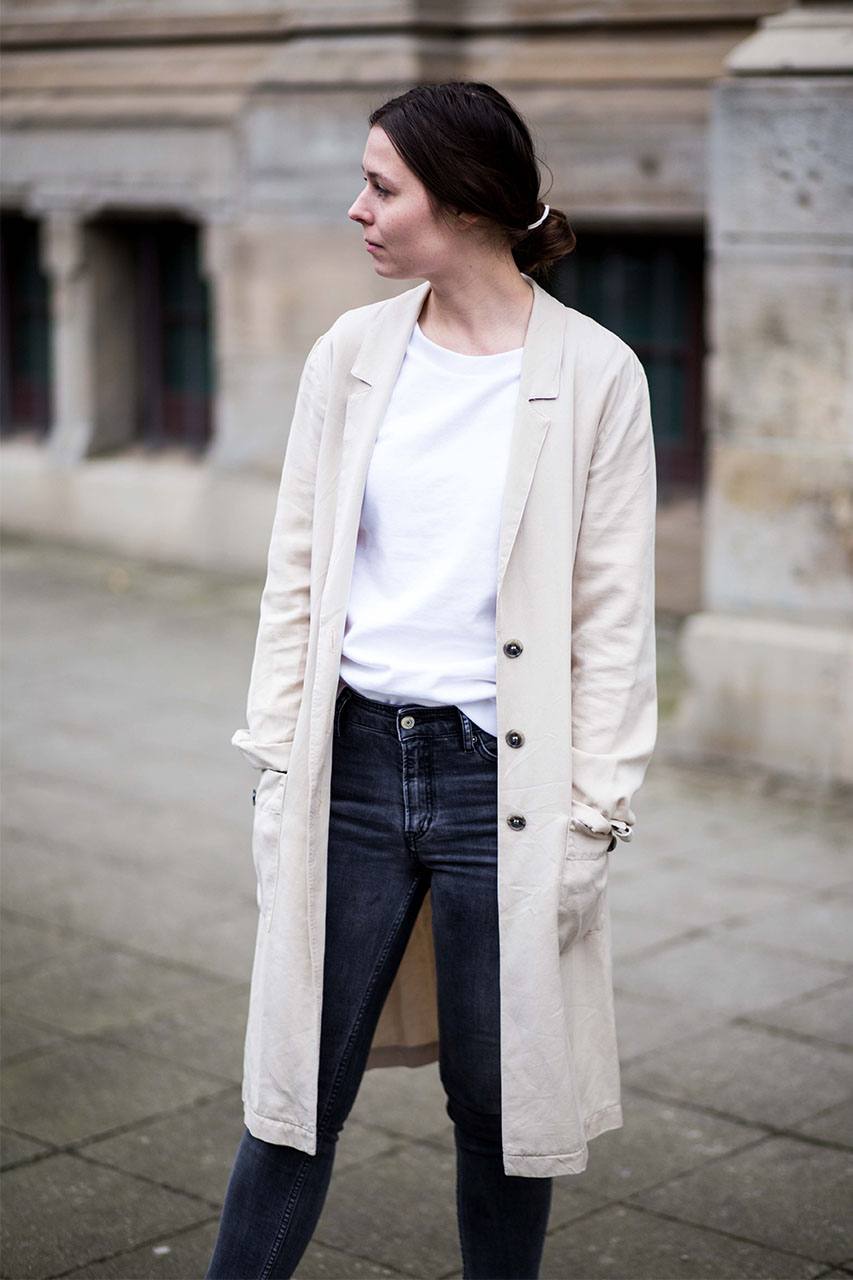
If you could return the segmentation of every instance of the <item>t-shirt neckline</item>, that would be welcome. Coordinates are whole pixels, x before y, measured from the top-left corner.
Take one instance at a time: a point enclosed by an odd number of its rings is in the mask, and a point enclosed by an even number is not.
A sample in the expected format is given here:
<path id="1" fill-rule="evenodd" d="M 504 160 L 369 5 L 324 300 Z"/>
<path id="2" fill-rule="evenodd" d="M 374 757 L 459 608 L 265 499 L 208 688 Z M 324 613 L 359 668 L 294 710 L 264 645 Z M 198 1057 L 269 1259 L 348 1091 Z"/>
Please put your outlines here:
<path id="1" fill-rule="evenodd" d="M 524 346 L 497 353 L 477 355 L 458 352 L 436 343 L 424 333 L 418 320 L 416 321 L 413 336 L 428 352 L 446 364 L 473 370 L 478 369 L 488 370 L 498 364 L 506 364 L 510 359 L 518 360 L 523 354 Z"/>

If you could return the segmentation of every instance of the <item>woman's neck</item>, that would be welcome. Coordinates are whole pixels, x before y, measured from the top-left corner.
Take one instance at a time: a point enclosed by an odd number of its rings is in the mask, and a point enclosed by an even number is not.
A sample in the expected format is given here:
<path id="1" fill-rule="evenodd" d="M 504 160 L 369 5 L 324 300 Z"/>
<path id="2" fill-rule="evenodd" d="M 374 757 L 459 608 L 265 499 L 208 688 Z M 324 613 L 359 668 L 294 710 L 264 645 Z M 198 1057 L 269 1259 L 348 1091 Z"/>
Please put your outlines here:
<path id="1" fill-rule="evenodd" d="M 464 270 L 430 277 L 430 284 L 418 319 L 422 332 L 431 340 L 461 354 L 487 355 L 520 348 L 524 344 L 534 297 L 532 286 L 523 277 L 513 263 L 512 267 L 486 273 Z"/>

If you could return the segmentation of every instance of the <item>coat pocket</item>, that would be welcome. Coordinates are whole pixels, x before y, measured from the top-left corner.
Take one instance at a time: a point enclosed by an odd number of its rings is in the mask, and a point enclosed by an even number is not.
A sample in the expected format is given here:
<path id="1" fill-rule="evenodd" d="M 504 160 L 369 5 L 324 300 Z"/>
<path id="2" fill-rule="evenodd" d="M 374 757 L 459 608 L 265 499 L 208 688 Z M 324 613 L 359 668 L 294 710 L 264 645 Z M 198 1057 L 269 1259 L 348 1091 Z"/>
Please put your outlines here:
<path id="1" fill-rule="evenodd" d="M 257 883 L 257 902 L 259 910 L 268 924 L 271 916 L 278 874 L 279 842 L 287 774 L 267 768 L 263 770 L 254 793 L 254 813 L 252 833 L 252 853 Z"/>
<path id="2" fill-rule="evenodd" d="M 584 831 L 574 830 L 570 826 L 567 833 L 566 851 L 563 864 L 558 913 L 558 935 L 560 952 L 567 950 L 603 924 L 603 914 L 609 867 L 609 852 L 616 842 L 615 837 L 591 835 Z"/>

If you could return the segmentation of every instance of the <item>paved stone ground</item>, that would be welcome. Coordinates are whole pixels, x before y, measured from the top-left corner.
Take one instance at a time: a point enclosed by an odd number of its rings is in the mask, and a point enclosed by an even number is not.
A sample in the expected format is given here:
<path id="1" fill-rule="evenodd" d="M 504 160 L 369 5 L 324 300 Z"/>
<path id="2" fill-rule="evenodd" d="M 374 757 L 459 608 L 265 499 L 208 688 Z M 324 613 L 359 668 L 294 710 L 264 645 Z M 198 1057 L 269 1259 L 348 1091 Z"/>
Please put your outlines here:
<path id="1" fill-rule="evenodd" d="M 3 852 L 3 1275 L 7 1277 L 201 1277 L 208 1261 L 231 1160 L 240 1132 L 240 1065 L 256 911 L 249 848 L 252 775 L 228 741 L 242 718 L 261 584 L 139 565 L 110 556 L 6 540 L 3 578 L 4 735 Z M 543 1278 L 650 1280 L 837 1277 L 853 1274 L 853 1217 L 850 1206 L 853 947 L 849 798 L 820 796 L 751 771 L 690 768 L 668 761 L 664 722 L 659 749 L 638 802 L 639 836 L 612 860 L 613 937 L 626 1125 L 593 1141 L 585 1174 L 557 1179 Z M 340 1149 L 328 1201 L 298 1277 L 459 1277 L 452 1134 L 436 1069 L 368 1071 Z M 676 619 L 661 618 L 661 708 L 677 702 Z"/>

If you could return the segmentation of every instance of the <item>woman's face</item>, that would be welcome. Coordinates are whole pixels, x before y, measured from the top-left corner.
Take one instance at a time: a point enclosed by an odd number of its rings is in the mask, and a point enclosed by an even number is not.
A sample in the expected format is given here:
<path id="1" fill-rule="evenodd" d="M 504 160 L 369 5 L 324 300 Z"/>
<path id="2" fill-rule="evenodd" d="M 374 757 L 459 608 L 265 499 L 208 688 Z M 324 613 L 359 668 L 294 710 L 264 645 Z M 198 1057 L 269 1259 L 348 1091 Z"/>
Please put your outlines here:
<path id="1" fill-rule="evenodd" d="M 364 252 L 372 257 L 375 271 L 383 277 L 392 279 L 431 278 L 451 271 L 455 260 L 461 257 L 468 242 L 466 237 L 455 235 L 451 227 L 433 214 L 424 185 L 405 163 L 382 128 L 376 125 L 370 128 L 362 160 L 364 187 L 348 211 L 348 216 L 362 227 L 363 240 L 376 244 L 376 249 L 365 245 Z"/>

